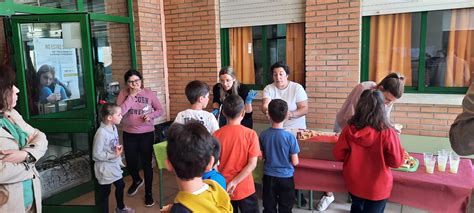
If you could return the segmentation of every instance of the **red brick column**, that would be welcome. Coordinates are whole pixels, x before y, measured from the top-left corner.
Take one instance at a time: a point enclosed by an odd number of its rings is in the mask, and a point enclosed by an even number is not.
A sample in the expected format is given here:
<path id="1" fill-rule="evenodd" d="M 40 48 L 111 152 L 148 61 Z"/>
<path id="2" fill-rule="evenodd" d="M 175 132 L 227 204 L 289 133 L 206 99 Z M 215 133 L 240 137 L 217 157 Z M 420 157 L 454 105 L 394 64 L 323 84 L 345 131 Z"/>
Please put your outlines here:
<path id="1" fill-rule="evenodd" d="M 340 107 L 351 90 L 359 81 L 359 56 L 360 24 L 360 1 L 330 0 L 307 0 L 305 17 L 306 25 L 306 45 L 305 49 L 306 63 L 306 88 L 309 98 L 309 110 L 307 118 L 307 123 L 310 128 L 319 128 L 332 129 L 335 119 L 335 114 Z"/>
<path id="2" fill-rule="evenodd" d="M 165 66 L 163 58 L 162 30 L 162 22 L 160 17 L 161 13 L 161 8 L 160 1 L 134 1 L 134 15 L 135 33 L 137 56 L 137 64 L 138 70 L 142 71 L 144 79 L 144 85 L 152 89 L 156 94 L 165 110 L 169 107 L 169 103 L 166 102 L 166 97 L 167 93 L 166 88 L 166 81 L 164 67 Z M 156 122 L 162 122 L 167 120 L 166 113 Z"/>
<path id="3" fill-rule="evenodd" d="M 184 94 L 184 88 L 189 81 L 196 80 L 200 80 L 208 83 L 211 88 L 217 81 L 218 70 L 220 69 L 220 44 L 219 21 L 219 9 L 217 0 L 202 1 L 176 0 L 165 0 L 164 3 L 166 26 L 166 33 L 168 53 L 169 85 L 169 90 L 171 118 L 174 118 L 179 111 L 189 108 L 189 103 Z M 209 108 L 212 101 L 210 101 Z"/>

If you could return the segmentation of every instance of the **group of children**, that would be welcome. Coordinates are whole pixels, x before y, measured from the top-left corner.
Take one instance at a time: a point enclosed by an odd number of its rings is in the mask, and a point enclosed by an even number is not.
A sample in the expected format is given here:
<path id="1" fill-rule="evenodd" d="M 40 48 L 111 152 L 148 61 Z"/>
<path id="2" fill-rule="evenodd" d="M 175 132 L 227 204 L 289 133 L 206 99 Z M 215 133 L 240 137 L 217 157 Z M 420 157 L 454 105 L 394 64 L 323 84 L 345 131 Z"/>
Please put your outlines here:
<path id="1" fill-rule="evenodd" d="M 288 119 L 288 104 L 279 98 L 270 101 L 267 113 L 272 126 L 261 133 L 259 137 L 255 131 L 240 124 L 245 114 L 244 102 L 239 95 L 228 95 L 222 104 L 222 110 L 227 120 L 227 124 L 219 129 L 217 121 L 213 114 L 204 110 L 209 102 L 209 85 L 200 81 L 190 81 L 184 90 L 192 108 L 179 113 L 168 131 L 167 159 L 166 163 L 168 170 L 174 172 L 180 190 L 169 210 L 173 212 L 253 212 L 259 212 L 257 197 L 252 172 L 255 168 L 259 157 L 264 158 L 263 196 L 263 212 L 291 212 L 295 199 L 293 173 L 298 161 L 299 146 L 294 135 L 283 128 L 283 122 Z M 353 202 L 352 209 L 357 212 L 372 210 L 382 212 L 391 189 L 392 179 L 389 167 L 399 167 L 403 160 L 403 151 L 397 134 L 390 124 L 389 119 L 386 115 L 386 104 L 383 92 L 376 89 L 364 90 L 355 108 L 355 113 L 343 129 L 333 153 L 336 159 L 344 162 L 343 173 Z M 116 126 L 121 120 L 120 108 L 113 104 L 108 104 L 102 107 L 102 124 L 98 131 L 94 140 L 94 155 L 96 176 L 99 181 L 103 206 L 108 206 L 107 198 L 112 184 L 116 185 L 117 212 L 134 212 L 123 204 L 123 181 L 119 162 L 122 150 L 118 142 Z M 356 169 L 361 167 L 361 162 L 371 162 L 364 165 L 364 175 Z M 372 178 L 369 185 L 361 176 Z M 103 212 L 108 211 L 107 207 L 103 207 Z"/>
<path id="2" fill-rule="evenodd" d="M 220 172 L 225 179 L 224 181 L 226 185 L 220 184 L 227 192 L 230 201 L 229 205 L 222 205 L 218 203 L 224 198 L 217 196 L 212 199 L 214 203 L 213 208 L 205 209 L 205 212 L 239 211 L 244 212 L 259 212 L 258 202 L 252 172 L 256 167 L 258 158 L 263 155 L 265 160 L 264 197 L 270 199 L 264 200 L 264 212 L 276 212 L 278 204 L 281 212 L 290 212 L 294 202 L 293 166 L 297 164 L 299 148 L 295 137 L 283 129 L 283 122 L 287 119 L 288 105 L 282 100 L 278 99 L 271 101 L 272 109 L 269 113 L 273 127 L 262 133 L 260 139 L 255 131 L 242 125 L 241 122 L 245 115 L 244 100 L 236 94 L 227 96 L 222 104 L 222 110 L 228 123 L 219 129 L 215 130 L 216 122 L 214 115 L 204 110 L 209 102 L 209 89 L 206 83 L 199 81 L 191 81 L 186 87 L 185 92 L 188 99 L 191 104 L 191 108 L 179 113 L 169 131 L 167 152 L 171 170 L 177 174 L 181 172 L 177 170 L 180 162 L 204 160 L 190 154 L 183 154 L 182 158 L 173 162 L 171 157 L 176 151 L 175 149 L 199 152 L 196 146 L 192 149 L 186 145 L 192 145 L 181 141 L 174 136 L 182 136 L 197 130 L 196 122 L 207 128 L 210 139 L 204 142 L 211 144 L 217 142 L 220 146 L 220 156 L 215 145 L 212 160 L 217 167 L 217 171 L 207 168 L 202 168 L 200 173 L 191 179 L 185 179 L 177 175 L 178 186 L 194 183 L 208 189 L 207 193 L 219 194 L 218 190 L 212 193 L 212 187 L 207 187 L 203 179 L 210 179 L 220 182 Z M 181 186 L 181 191 L 178 195 L 189 193 L 194 194 L 206 193 L 202 191 L 187 191 Z M 177 208 L 183 209 L 179 199 L 175 199 L 176 204 L 171 208 L 172 212 Z M 199 211 L 198 207 L 189 204 L 184 206 L 191 211 Z M 170 146 L 170 143 L 179 143 L 180 147 Z M 206 155 L 198 157 L 210 158 Z M 208 175 L 212 171 L 214 177 Z M 196 205 L 202 201 L 195 201 Z"/>

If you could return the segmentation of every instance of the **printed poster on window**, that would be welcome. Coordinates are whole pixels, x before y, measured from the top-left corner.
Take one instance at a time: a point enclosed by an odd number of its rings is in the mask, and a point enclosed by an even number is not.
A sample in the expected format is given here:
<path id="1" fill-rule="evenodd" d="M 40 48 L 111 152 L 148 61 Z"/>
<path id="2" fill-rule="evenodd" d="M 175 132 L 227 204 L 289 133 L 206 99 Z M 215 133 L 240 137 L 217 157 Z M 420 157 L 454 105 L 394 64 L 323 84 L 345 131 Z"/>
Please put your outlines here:
<path id="1" fill-rule="evenodd" d="M 34 57 L 36 72 L 38 72 L 38 69 L 43 65 L 47 64 L 55 68 L 55 77 L 70 89 L 72 95 L 68 99 L 76 99 L 80 98 L 79 84 L 78 63 L 77 65 L 76 48 L 64 48 L 63 43 L 64 45 L 63 39 L 43 38 L 33 38 L 34 52 Z"/>

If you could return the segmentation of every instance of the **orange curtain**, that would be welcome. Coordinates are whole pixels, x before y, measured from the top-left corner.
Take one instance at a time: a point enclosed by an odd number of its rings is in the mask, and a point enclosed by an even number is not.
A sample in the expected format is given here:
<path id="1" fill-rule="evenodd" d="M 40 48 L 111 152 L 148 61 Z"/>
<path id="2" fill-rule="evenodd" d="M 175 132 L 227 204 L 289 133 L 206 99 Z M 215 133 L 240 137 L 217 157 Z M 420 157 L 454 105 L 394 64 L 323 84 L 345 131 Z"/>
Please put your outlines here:
<path id="1" fill-rule="evenodd" d="M 286 35 L 286 61 L 291 71 L 290 73 L 289 80 L 300 83 L 300 84 L 304 84 L 305 76 L 305 67 L 304 60 L 305 48 L 304 44 L 305 38 L 305 23 L 296 23 L 294 24 L 287 24 Z"/>
<path id="2" fill-rule="evenodd" d="M 470 85 L 470 79 L 471 75 L 469 67 L 474 68 L 474 9 L 460 9 L 458 10 L 452 10 L 450 25 L 446 64 L 447 66 L 445 78 L 445 86 L 450 87 L 466 87 Z"/>
<path id="3" fill-rule="evenodd" d="M 254 84 L 255 82 L 254 58 L 253 54 L 252 35 L 252 27 L 241 27 L 239 28 L 232 28 L 229 30 L 230 38 L 230 64 L 234 69 L 237 79 L 241 82 L 245 84 Z"/>
<path id="4" fill-rule="evenodd" d="M 386 75 L 392 72 L 401 72 L 405 77 L 405 82 L 407 86 L 412 86 L 411 53 L 411 41 L 412 19 L 411 14 L 393 14 L 387 15 L 375 16 L 371 18 L 370 46 L 369 79 L 379 83 Z"/>

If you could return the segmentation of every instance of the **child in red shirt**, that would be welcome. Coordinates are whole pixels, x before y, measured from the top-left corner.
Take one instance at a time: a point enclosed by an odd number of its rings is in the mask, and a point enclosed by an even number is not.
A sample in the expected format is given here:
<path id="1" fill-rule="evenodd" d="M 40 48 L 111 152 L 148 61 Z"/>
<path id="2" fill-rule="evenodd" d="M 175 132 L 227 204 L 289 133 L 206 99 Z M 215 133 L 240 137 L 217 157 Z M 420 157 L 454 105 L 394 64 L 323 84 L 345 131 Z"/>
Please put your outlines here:
<path id="1" fill-rule="evenodd" d="M 218 139 L 221 144 L 221 152 L 219 170 L 225 178 L 227 183 L 227 192 L 229 193 L 234 212 L 238 212 L 239 208 L 241 212 L 259 212 L 258 205 L 252 172 L 255 168 L 257 164 L 257 157 L 261 155 L 258 137 L 255 131 L 240 124 L 245 114 L 244 107 L 244 103 L 241 97 L 235 94 L 227 96 L 223 103 L 223 112 L 227 120 L 227 124 L 214 132 L 214 136 Z"/>
<path id="2" fill-rule="evenodd" d="M 353 117 L 348 121 L 348 125 L 344 128 L 334 149 L 333 154 L 336 160 L 344 162 L 343 167 L 343 175 L 352 200 L 351 212 L 383 212 L 388 198 L 390 195 L 393 183 L 393 179 L 390 167 L 397 168 L 403 164 L 403 158 L 404 150 L 401 145 L 396 131 L 391 127 L 388 119 L 385 114 L 384 97 L 381 91 L 375 90 L 366 90 L 362 94 L 356 106 L 356 111 Z"/>

